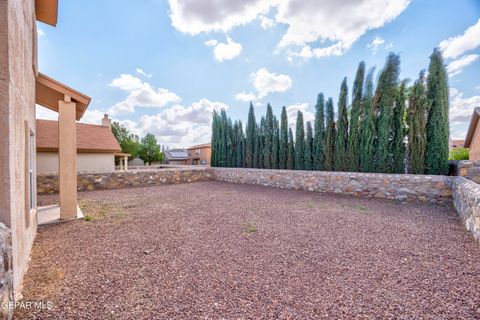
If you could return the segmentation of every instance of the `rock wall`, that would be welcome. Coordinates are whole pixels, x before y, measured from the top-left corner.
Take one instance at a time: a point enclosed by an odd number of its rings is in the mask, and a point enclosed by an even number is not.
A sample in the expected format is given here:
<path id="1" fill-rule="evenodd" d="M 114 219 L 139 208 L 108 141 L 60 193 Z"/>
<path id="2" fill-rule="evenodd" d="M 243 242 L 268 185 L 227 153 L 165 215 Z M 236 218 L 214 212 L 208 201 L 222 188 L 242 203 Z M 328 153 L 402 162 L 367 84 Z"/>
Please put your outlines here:
<path id="1" fill-rule="evenodd" d="M 78 191 L 88 191 L 106 189 L 117 189 L 133 187 L 141 187 L 153 185 L 158 185 L 184 183 L 213 180 L 213 175 L 210 168 L 177 168 L 175 169 L 162 169 L 146 170 L 148 169 L 139 170 L 119 171 L 111 173 L 82 173 L 78 174 L 77 179 Z M 59 189 L 58 175 L 54 174 L 37 175 L 37 189 L 39 194 L 58 193 Z"/>
<path id="2" fill-rule="evenodd" d="M 477 183 L 480 183 L 480 161 L 476 160 L 461 160 L 463 161 L 458 161 L 456 164 L 456 175 L 461 176 L 465 178 L 473 181 Z"/>
<path id="3" fill-rule="evenodd" d="M 453 203 L 457 213 L 465 225 L 466 229 L 471 232 L 476 240 L 480 242 L 480 185 L 463 177 L 456 177 L 452 179 L 451 183 L 453 199 Z"/>
<path id="4" fill-rule="evenodd" d="M 12 241 L 10 229 L 0 222 L 0 319 L 11 319 L 13 315 L 14 294 L 13 275 Z"/>
<path id="5" fill-rule="evenodd" d="M 449 177 L 445 176 L 396 174 L 362 173 L 336 172 L 308 171 L 271 170 L 229 168 L 214 168 L 215 179 L 235 183 L 254 184 L 274 187 L 343 194 L 411 201 L 419 201 L 441 203 L 451 203 L 451 190 L 449 184 Z"/>

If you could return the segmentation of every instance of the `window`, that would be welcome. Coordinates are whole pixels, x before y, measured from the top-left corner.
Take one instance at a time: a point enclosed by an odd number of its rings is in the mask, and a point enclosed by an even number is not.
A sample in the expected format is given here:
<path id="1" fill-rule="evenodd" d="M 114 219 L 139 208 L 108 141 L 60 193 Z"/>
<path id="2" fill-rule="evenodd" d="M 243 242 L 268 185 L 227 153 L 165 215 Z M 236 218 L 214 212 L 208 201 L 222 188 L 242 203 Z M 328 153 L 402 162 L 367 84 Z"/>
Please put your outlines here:
<path id="1" fill-rule="evenodd" d="M 34 171 L 35 165 L 35 137 L 33 132 L 30 132 L 28 142 L 29 146 L 28 159 L 28 178 L 29 190 L 28 188 L 29 194 L 29 211 L 34 210 L 36 206 L 36 202 L 35 181 Z"/>

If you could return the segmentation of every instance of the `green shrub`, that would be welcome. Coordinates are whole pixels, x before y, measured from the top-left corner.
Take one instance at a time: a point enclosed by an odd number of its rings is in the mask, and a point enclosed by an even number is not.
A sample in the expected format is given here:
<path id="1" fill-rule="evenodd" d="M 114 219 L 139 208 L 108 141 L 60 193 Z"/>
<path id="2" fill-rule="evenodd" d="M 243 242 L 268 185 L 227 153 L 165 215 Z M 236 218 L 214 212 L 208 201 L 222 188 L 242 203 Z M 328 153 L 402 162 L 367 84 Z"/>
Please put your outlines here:
<path id="1" fill-rule="evenodd" d="M 455 148 L 451 150 L 450 151 L 449 156 L 449 160 L 469 160 L 469 150 L 468 148 L 458 147 L 460 148 Z"/>

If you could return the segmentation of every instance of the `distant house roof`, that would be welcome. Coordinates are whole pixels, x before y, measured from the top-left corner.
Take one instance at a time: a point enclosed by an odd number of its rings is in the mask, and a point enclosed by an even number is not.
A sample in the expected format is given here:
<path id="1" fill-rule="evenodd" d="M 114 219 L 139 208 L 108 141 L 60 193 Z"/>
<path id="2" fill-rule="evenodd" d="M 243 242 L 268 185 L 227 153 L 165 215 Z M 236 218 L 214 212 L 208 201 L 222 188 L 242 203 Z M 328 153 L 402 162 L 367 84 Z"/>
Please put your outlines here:
<path id="1" fill-rule="evenodd" d="M 108 126 L 76 123 L 77 147 L 77 152 L 83 153 L 87 152 L 96 153 L 116 153 L 121 152 L 121 148 L 111 130 Z M 36 119 L 36 137 L 37 151 L 58 151 L 59 138 L 58 135 L 58 122 L 50 120 L 42 120 Z"/>
<path id="2" fill-rule="evenodd" d="M 469 148 L 470 146 L 471 141 L 475 132 L 480 114 L 480 107 L 475 107 L 471 119 L 464 146 L 465 148 Z"/>
<path id="3" fill-rule="evenodd" d="M 188 148 L 188 150 L 195 149 L 207 148 L 211 148 L 211 144 L 209 143 L 204 143 L 206 144 L 201 144 L 192 146 Z"/>
<path id="4" fill-rule="evenodd" d="M 453 140 L 452 138 L 451 143 L 452 148 L 454 148 L 463 147 L 465 143 L 465 140 Z"/>
<path id="5" fill-rule="evenodd" d="M 167 160 L 186 160 L 188 159 L 188 155 L 187 150 L 183 149 L 168 149 L 170 150 L 165 150 L 164 153 Z"/>

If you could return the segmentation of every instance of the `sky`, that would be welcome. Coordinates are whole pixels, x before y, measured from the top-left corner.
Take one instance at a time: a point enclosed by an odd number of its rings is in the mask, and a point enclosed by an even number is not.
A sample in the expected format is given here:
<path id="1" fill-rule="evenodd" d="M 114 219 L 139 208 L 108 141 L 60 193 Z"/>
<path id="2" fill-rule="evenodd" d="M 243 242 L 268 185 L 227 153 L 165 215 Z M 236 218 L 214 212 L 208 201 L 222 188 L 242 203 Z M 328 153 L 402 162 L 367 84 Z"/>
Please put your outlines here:
<path id="1" fill-rule="evenodd" d="M 464 139 L 473 107 L 480 107 L 480 0 L 242 0 L 140 0 L 136 1 L 118 0 L 59 0 L 58 26 L 52 27 L 38 21 L 39 53 L 39 68 L 41 72 L 93 98 L 81 122 L 100 124 L 104 112 L 141 137 L 148 133 L 156 135 L 159 144 L 170 147 L 185 147 L 210 141 L 212 111 L 224 108 L 232 119 L 246 121 L 250 101 L 254 103 L 257 120 L 265 114 L 267 102 L 272 105 L 274 112 L 279 118 L 282 106 L 287 106 L 290 125 L 294 124 L 297 110 L 303 111 L 305 120 L 312 120 L 317 94 L 322 92 L 337 103 L 341 80 L 347 77 L 351 102 L 351 87 L 359 61 L 364 61 L 368 69 L 375 67 L 377 77 L 389 52 L 398 53 L 401 59 L 401 79 L 410 79 L 411 85 L 422 69 L 427 69 L 430 55 L 436 46 L 443 51 L 449 75 L 451 138 Z M 57 114 L 38 106 L 37 118 L 57 119 Z"/>

